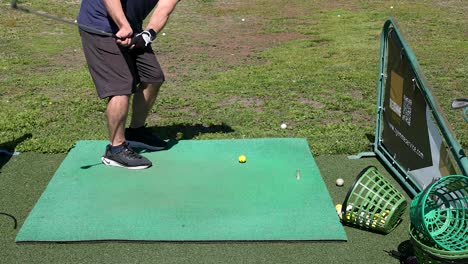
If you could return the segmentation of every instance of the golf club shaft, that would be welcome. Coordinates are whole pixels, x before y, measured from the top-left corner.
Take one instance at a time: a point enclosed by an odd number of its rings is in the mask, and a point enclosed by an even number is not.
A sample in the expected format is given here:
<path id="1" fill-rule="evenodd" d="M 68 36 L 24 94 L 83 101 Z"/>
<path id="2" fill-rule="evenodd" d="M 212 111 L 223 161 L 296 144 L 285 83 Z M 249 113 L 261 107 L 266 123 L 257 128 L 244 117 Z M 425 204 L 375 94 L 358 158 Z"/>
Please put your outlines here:
<path id="1" fill-rule="evenodd" d="M 61 22 L 77 26 L 82 29 L 91 33 L 99 34 L 100 35 L 112 37 L 117 39 L 118 37 L 114 34 L 104 31 L 100 30 L 81 24 L 77 23 L 77 22 L 65 19 L 50 15 L 46 13 L 36 11 L 25 8 L 17 5 L 16 0 L 11 1 L 11 7 L 14 9 L 44 17 Z"/>

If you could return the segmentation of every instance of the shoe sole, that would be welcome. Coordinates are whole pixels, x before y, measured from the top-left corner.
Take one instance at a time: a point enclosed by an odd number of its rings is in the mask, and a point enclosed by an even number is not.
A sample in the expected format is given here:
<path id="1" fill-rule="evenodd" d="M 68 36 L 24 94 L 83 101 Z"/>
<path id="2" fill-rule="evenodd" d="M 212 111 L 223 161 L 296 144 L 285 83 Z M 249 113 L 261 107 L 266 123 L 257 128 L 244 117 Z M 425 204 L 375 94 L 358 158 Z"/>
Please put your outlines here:
<path id="1" fill-rule="evenodd" d="M 131 148 L 139 148 L 144 149 L 157 151 L 159 150 L 163 150 L 167 148 L 168 147 L 160 147 L 148 145 L 144 143 L 135 141 L 127 141 L 127 142 Z"/>
<path id="2" fill-rule="evenodd" d="M 133 166 L 126 166 L 115 161 L 108 159 L 104 157 L 101 158 L 103 164 L 108 165 L 106 166 L 111 166 L 120 167 L 133 170 L 145 169 L 151 166 L 151 165 Z"/>

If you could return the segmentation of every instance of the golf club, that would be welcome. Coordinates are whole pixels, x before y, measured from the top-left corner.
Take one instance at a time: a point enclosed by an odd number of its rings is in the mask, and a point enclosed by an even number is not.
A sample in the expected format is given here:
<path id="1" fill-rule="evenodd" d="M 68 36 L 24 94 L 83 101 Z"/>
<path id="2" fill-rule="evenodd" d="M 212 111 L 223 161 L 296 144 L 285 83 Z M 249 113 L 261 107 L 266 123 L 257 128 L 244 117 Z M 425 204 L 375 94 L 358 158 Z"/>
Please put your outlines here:
<path id="1" fill-rule="evenodd" d="M 465 121 L 468 122 L 468 98 L 457 98 L 452 100 L 452 109 L 463 109 L 463 113 L 462 114 Z"/>
<path id="2" fill-rule="evenodd" d="M 452 109 L 459 109 L 468 107 L 468 98 L 455 98 L 457 99 L 453 99 L 452 104 Z"/>
<path id="3" fill-rule="evenodd" d="M 17 222 L 16 218 L 12 215 L 7 213 L 0 212 L 0 215 L 4 215 L 10 217 L 14 222 L 14 229 L 18 228 L 17 227 Z"/>
<path id="4" fill-rule="evenodd" d="M 114 34 L 104 31 L 97 29 L 81 24 L 80 24 L 75 21 L 70 20 L 50 15 L 44 12 L 40 12 L 32 10 L 17 5 L 17 0 L 12 0 L 11 3 L 11 7 L 14 9 L 28 13 L 29 13 L 44 17 L 61 22 L 77 26 L 89 32 L 101 35 L 106 36 L 112 37 L 117 39 L 121 39 Z"/>

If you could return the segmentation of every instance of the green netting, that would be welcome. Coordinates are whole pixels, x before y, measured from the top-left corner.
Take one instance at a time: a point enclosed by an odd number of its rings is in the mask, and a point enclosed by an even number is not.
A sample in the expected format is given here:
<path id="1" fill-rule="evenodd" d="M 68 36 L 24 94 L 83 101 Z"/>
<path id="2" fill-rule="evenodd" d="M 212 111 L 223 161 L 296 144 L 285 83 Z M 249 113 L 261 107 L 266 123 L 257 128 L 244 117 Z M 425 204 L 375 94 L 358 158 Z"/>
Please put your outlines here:
<path id="1" fill-rule="evenodd" d="M 418 231 L 425 235 L 427 239 L 432 240 L 441 247 L 447 250 L 458 251 L 468 249 L 468 177 L 460 175 L 453 175 L 444 177 L 430 185 L 429 187 L 415 197 L 411 203 L 410 212 L 411 222 Z"/>
<path id="2" fill-rule="evenodd" d="M 401 220 L 401 216 L 406 209 L 407 203 L 403 195 L 388 181 L 380 174 L 375 166 L 369 166 L 362 171 L 357 177 L 355 182 L 351 187 L 347 195 L 343 204 L 343 211 L 342 222 L 349 225 L 355 226 L 377 232 L 384 233 L 389 233 L 396 227 Z"/>

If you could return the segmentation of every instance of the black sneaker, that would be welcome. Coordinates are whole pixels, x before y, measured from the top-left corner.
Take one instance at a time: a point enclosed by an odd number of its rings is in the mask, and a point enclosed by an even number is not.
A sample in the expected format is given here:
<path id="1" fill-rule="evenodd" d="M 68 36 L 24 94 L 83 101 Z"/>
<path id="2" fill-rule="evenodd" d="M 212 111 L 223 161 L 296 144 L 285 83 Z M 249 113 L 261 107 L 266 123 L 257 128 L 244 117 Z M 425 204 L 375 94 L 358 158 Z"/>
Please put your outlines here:
<path id="1" fill-rule="evenodd" d="M 152 162 L 146 158 L 133 151 L 128 145 L 128 143 L 124 143 L 123 147 L 119 152 L 113 153 L 111 151 L 111 145 L 107 145 L 105 153 L 101 159 L 104 164 L 108 166 L 112 166 L 123 167 L 129 169 L 144 169 L 152 166 Z"/>
<path id="2" fill-rule="evenodd" d="M 125 137 L 132 147 L 137 148 L 141 148 L 151 150 L 163 150 L 168 148 L 168 143 L 152 133 L 151 129 L 145 126 L 138 128 L 125 128 Z"/>

